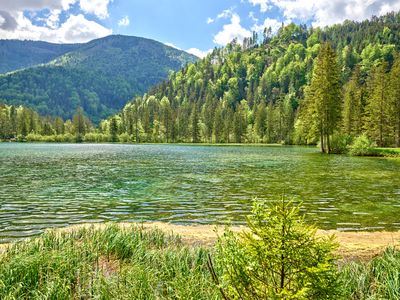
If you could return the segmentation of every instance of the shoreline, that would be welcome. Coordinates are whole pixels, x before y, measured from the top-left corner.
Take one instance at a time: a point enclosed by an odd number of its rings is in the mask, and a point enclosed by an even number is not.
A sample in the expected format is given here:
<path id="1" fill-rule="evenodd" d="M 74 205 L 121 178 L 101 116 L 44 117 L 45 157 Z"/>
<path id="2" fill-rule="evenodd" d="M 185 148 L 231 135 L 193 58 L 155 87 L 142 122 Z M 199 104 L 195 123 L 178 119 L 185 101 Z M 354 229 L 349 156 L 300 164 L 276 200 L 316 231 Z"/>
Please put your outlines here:
<path id="1" fill-rule="evenodd" d="M 356 260 L 367 261 L 383 252 L 388 247 L 400 248 L 400 231 L 388 231 L 366 232 L 361 231 L 351 232 L 345 232 L 334 230 L 325 230 L 317 229 L 317 236 L 322 236 L 335 235 L 337 241 L 339 245 L 337 253 L 342 260 L 347 261 Z M 49 229 L 58 232 L 69 232 L 84 228 L 94 227 L 96 229 L 102 229 L 111 224 L 116 224 L 122 227 L 139 226 L 149 230 L 158 229 L 167 234 L 174 234 L 180 236 L 184 244 L 190 247 L 202 246 L 207 247 L 211 247 L 215 244 L 218 235 L 223 233 L 225 226 L 207 225 L 182 225 L 160 222 L 128 223 L 122 222 L 120 223 L 100 223 L 96 224 L 88 223 L 68 226 L 63 228 Z M 230 228 L 235 232 L 239 232 L 247 228 L 244 226 L 231 226 Z M 0 247 L 3 249 L 14 243 L 1 244 Z"/>

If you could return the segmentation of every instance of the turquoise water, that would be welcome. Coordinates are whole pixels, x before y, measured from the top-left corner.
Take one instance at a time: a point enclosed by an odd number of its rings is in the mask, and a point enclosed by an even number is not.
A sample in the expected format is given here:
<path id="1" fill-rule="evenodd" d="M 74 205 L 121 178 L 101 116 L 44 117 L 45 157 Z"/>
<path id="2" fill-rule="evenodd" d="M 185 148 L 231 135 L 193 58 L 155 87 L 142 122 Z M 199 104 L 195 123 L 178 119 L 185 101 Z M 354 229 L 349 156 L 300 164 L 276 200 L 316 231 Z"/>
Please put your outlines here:
<path id="1" fill-rule="evenodd" d="M 321 155 L 316 148 L 296 147 L 157 145 L 27 144 L 1 143 L 0 148 L 0 240 L 7 241 L 39 234 L 46 228 L 80 223 L 112 221 L 168 221 L 178 223 L 243 223 L 251 205 L 251 200 L 256 197 L 269 200 L 279 200 L 283 193 L 289 198 L 304 201 L 303 210 L 308 220 L 325 229 L 354 230 L 389 230 L 400 229 L 400 160 L 396 159 L 350 157 Z"/>

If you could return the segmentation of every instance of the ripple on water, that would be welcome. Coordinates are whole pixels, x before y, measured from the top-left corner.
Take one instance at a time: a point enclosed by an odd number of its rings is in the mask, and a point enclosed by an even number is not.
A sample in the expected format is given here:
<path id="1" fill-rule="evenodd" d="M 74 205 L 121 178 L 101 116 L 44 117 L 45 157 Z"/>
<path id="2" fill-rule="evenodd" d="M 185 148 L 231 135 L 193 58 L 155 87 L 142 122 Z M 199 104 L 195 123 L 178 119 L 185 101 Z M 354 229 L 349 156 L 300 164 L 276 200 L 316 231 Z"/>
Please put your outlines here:
<path id="1" fill-rule="evenodd" d="M 331 156 L 327 159 L 313 148 L 289 147 L 216 147 L 161 145 L 102 145 L 18 144 L 2 143 L 0 147 L 0 241 L 13 240 L 41 233 L 45 228 L 92 222 L 119 221 L 129 222 L 154 220 L 188 224 L 226 223 L 243 224 L 251 209 L 251 199 L 280 200 L 283 193 L 288 198 L 303 202 L 302 212 L 311 221 L 326 229 L 357 230 L 399 229 L 400 185 L 400 161 L 393 160 L 354 158 L 342 156 Z"/>

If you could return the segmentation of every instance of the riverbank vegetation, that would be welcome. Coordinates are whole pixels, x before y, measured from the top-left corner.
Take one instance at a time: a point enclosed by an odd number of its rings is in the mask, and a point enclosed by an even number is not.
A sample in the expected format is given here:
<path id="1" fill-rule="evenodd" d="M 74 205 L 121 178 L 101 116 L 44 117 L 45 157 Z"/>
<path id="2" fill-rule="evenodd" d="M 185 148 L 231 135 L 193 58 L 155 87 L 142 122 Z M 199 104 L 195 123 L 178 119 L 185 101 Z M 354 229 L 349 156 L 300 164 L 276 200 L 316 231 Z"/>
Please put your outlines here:
<path id="1" fill-rule="evenodd" d="M 298 214 L 298 208 L 282 201 L 269 207 L 261 202 L 256 202 L 248 224 L 249 228 L 236 235 L 229 230 L 220 236 L 216 246 L 201 246 L 197 243 L 186 244 L 176 235 L 135 225 L 130 226 L 108 225 L 104 227 L 84 227 L 67 230 L 50 231 L 39 237 L 9 245 L 0 253 L 0 298 L 5 299 L 69 299 L 74 298 L 99 299 L 235 299 L 239 294 L 241 299 L 263 299 L 267 296 L 273 299 L 343 299 L 399 299 L 400 288 L 398 280 L 400 273 L 400 251 L 391 248 L 367 262 L 341 260 L 333 251 L 336 247 L 333 237 L 319 237 L 315 235 L 315 228 L 306 225 Z"/>

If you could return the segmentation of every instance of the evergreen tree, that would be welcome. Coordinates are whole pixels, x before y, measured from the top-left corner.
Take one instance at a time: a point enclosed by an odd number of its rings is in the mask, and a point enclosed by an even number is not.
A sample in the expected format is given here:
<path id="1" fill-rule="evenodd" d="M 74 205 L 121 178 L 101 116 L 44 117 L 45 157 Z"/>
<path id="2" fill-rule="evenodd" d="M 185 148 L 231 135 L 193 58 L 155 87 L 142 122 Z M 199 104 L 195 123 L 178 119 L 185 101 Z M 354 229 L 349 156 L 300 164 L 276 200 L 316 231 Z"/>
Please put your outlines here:
<path id="1" fill-rule="evenodd" d="M 391 121 L 393 125 L 395 134 L 395 145 L 400 148 L 400 56 L 398 53 L 393 64 L 390 75 L 390 83 L 391 95 L 390 93 L 391 101 Z"/>
<path id="2" fill-rule="evenodd" d="M 83 138 L 86 132 L 86 123 L 84 113 L 82 108 L 80 106 L 73 117 L 73 122 L 74 130 L 76 137 L 76 142 L 78 142 L 78 143 L 83 141 Z"/>
<path id="3" fill-rule="evenodd" d="M 116 117 L 112 117 L 110 121 L 110 125 L 109 129 L 111 138 L 111 142 L 117 142 L 118 140 L 118 123 Z"/>
<path id="4" fill-rule="evenodd" d="M 343 130 L 345 134 L 349 135 L 356 136 L 360 135 L 362 131 L 362 127 L 363 105 L 362 100 L 363 92 L 359 82 L 360 82 L 360 69 L 357 67 L 353 73 L 349 82 L 345 85 L 344 90 L 343 118 Z"/>
<path id="5" fill-rule="evenodd" d="M 200 138 L 199 121 L 199 116 L 198 109 L 196 104 L 194 104 L 192 105 L 191 124 L 191 133 L 192 141 L 193 143 L 197 143 L 200 142 Z"/>
<path id="6" fill-rule="evenodd" d="M 307 105 L 306 109 L 307 113 L 303 117 L 309 118 L 309 121 L 319 134 L 321 147 L 321 151 L 325 153 L 331 153 L 330 137 L 338 127 L 341 117 L 341 108 L 340 79 L 338 65 L 336 59 L 336 54 L 328 42 L 322 45 L 314 67 L 312 79 L 307 91 L 305 104 Z"/>
<path id="7" fill-rule="evenodd" d="M 389 144 L 389 134 L 391 133 L 390 126 L 390 110 L 389 93 L 387 92 L 389 89 L 389 77 L 387 73 L 388 64 L 384 62 L 372 69 L 368 85 L 368 93 L 366 109 L 365 124 L 365 129 L 369 137 L 371 138 L 381 147 Z"/>

